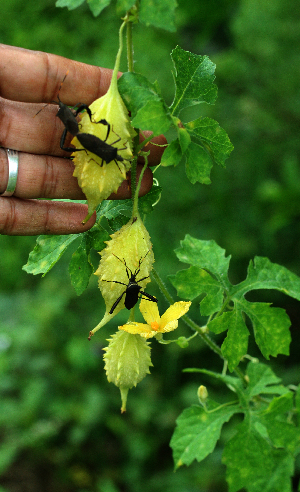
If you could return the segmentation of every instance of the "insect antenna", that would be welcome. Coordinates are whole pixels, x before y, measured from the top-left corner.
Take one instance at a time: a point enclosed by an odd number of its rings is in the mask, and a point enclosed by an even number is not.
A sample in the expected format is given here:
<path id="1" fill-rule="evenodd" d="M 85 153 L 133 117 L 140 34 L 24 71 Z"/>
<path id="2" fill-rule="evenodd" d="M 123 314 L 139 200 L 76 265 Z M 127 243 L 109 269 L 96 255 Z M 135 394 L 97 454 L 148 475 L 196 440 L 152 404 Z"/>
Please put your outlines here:
<path id="1" fill-rule="evenodd" d="M 63 79 L 60 84 L 57 95 L 58 102 L 59 100 L 60 102 L 59 93 L 64 82 L 69 72 L 69 70 L 68 70 L 65 75 Z M 41 111 L 47 107 L 50 103 L 46 103 L 34 116 L 34 117 L 38 115 Z M 51 101 L 51 104 L 52 103 L 59 104 L 56 101 Z"/>

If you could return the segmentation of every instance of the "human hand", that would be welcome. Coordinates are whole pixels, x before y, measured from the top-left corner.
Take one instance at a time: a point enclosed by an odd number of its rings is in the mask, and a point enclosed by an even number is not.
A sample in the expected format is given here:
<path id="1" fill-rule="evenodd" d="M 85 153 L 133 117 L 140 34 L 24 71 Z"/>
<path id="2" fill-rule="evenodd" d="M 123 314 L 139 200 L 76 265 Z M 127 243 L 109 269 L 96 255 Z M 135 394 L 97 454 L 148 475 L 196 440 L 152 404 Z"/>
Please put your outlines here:
<path id="1" fill-rule="evenodd" d="M 73 177 L 74 166 L 71 159 L 66 159 L 70 154 L 60 149 L 60 140 L 64 127 L 62 123 L 56 115 L 58 109 L 56 105 L 50 104 L 35 117 L 36 113 L 44 107 L 45 103 L 56 100 L 59 87 L 67 71 L 70 71 L 61 91 L 61 98 L 64 104 L 73 106 L 80 102 L 88 105 L 107 91 L 110 83 L 112 70 L 89 65 L 54 55 L 0 44 L 0 145 L 4 148 L 0 150 L 0 194 L 4 193 L 8 177 L 8 161 L 6 149 L 19 150 L 19 163 L 16 187 L 13 196 L 0 198 L 0 234 L 12 235 L 66 234 L 83 232 L 91 228 L 95 221 L 95 213 L 84 226 L 82 222 L 87 213 L 87 205 L 53 200 L 57 199 L 85 200 L 85 196 L 78 185 L 77 179 Z M 148 159 L 150 166 L 157 165 L 164 149 L 150 144 L 146 149 L 151 151 Z M 110 196 L 111 200 L 129 198 L 131 193 L 128 181 L 124 181 L 119 188 L 117 193 Z M 153 176 L 151 171 L 148 167 L 144 174 L 140 194 L 144 195 L 151 189 Z M 167 142 L 162 135 L 152 140 L 161 145 Z M 65 144 L 67 147 L 72 137 L 68 134 Z M 138 165 L 137 178 L 142 169 Z M 37 198 L 47 198 L 52 200 L 37 200 Z"/>

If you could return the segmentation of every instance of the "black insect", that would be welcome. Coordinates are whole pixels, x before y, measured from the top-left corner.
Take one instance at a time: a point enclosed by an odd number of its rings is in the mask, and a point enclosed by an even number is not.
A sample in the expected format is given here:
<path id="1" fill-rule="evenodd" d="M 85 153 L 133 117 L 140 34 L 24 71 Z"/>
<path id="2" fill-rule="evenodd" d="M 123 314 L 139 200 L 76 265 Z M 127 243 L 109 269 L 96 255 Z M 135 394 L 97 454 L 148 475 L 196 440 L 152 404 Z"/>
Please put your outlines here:
<path id="1" fill-rule="evenodd" d="M 139 260 L 139 264 L 134 273 L 132 273 L 131 269 L 127 265 L 125 259 L 121 260 L 118 256 L 114 255 L 117 259 L 123 263 L 126 269 L 127 276 L 129 281 L 128 284 L 122 283 L 124 282 L 103 280 L 103 281 L 116 283 L 121 284 L 126 286 L 126 288 L 122 294 L 118 298 L 114 303 L 109 312 L 111 315 L 125 294 L 125 307 L 129 310 L 133 308 L 138 301 L 138 299 L 144 296 L 149 300 L 153 302 L 158 302 L 155 297 L 142 291 L 142 287 L 137 284 L 150 276 L 144 277 L 138 280 L 136 278 L 140 271 L 141 264 L 149 252 L 149 250 L 143 258 Z M 141 296 L 138 295 L 141 294 Z"/>
<path id="2" fill-rule="evenodd" d="M 117 161 L 121 162 L 125 159 L 117 153 L 120 149 L 125 151 L 126 147 L 119 149 L 113 146 L 121 140 L 120 137 L 111 144 L 106 143 L 111 130 L 110 124 L 104 119 L 102 119 L 97 122 L 92 120 L 92 114 L 90 108 L 85 104 L 79 103 L 72 108 L 70 108 L 60 100 L 59 93 L 68 72 L 67 72 L 59 88 L 57 96 L 59 109 L 56 115 L 62 122 L 65 127 L 61 137 L 60 144 L 61 149 L 68 152 L 89 151 L 102 159 L 101 166 L 103 165 L 103 161 L 108 163 L 114 160 L 120 171 L 121 172 Z M 91 122 L 97 124 L 102 124 L 107 126 L 107 132 L 105 140 L 103 140 L 92 134 L 84 133 L 80 132 L 79 123 L 76 118 L 80 112 L 84 111 L 85 109 L 88 114 Z M 84 148 L 82 149 L 76 149 L 72 147 L 64 147 L 67 132 L 77 138 L 80 143 Z"/>

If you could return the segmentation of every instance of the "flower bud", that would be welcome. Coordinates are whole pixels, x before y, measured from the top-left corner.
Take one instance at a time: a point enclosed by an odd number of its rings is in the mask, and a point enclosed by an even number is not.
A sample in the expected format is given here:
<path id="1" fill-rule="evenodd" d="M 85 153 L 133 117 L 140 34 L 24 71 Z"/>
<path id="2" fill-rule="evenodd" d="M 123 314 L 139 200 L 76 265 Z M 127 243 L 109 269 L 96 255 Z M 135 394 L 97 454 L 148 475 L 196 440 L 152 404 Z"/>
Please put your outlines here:
<path id="1" fill-rule="evenodd" d="M 199 401 L 202 406 L 205 406 L 207 398 L 208 398 L 208 393 L 207 389 L 204 385 L 200 385 L 198 389 L 197 394 Z"/>
<path id="2" fill-rule="evenodd" d="M 126 404 L 128 391 L 139 383 L 146 375 L 150 373 L 149 367 L 152 366 L 150 355 L 150 347 L 148 342 L 138 335 L 133 335 L 123 331 L 117 331 L 109 341 L 109 345 L 104 349 L 106 353 L 104 357 L 106 374 L 108 381 L 113 383 L 120 388 L 122 403 L 121 412 L 126 412 Z"/>
<path id="3" fill-rule="evenodd" d="M 182 336 L 180 337 L 176 340 L 177 345 L 178 345 L 182 348 L 187 348 L 189 345 L 188 339 L 186 337 Z"/>

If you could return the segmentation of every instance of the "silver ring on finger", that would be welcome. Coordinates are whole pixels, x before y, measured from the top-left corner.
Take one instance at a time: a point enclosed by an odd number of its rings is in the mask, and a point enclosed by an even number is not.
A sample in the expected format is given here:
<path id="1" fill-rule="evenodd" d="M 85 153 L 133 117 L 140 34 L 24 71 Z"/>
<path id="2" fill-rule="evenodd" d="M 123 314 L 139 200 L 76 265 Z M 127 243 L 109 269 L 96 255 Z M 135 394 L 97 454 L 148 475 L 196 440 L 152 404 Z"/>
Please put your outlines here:
<path id="1" fill-rule="evenodd" d="M 0 196 L 5 197 L 7 197 L 12 196 L 16 188 L 18 173 L 19 158 L 19 154 L 17 150 L 6 149 L 8 161 L 8 168 L 9 174 L 6 189 Z"/>

